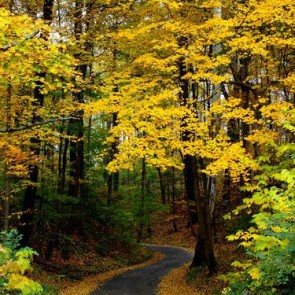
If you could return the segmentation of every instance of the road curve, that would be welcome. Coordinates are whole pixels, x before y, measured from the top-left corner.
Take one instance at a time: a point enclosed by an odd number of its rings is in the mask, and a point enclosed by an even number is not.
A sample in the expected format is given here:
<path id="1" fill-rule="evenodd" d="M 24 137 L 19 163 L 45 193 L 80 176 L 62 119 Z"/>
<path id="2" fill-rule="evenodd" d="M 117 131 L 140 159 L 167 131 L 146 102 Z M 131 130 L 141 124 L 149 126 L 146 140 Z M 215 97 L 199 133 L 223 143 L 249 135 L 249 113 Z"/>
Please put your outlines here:
<path id="1" fill-rule="evenodd" d="M 192 257 L 190 253 L 180 248 L 166 246 L 150 245 L 146 245 L 156 251 L 163 253 L 166 257 L 164 259 L 154 264 L 150 265 L 137 269 L 128 271 L 117 276 L 113 278 L 107 282 L 98 289 L 91 293 L 91 295 L 150 295 L 155 294 L 156 290 L 161 278 L 169 272 L 174 269 L 179 267 L 183 264 L 190 261 Z"/>

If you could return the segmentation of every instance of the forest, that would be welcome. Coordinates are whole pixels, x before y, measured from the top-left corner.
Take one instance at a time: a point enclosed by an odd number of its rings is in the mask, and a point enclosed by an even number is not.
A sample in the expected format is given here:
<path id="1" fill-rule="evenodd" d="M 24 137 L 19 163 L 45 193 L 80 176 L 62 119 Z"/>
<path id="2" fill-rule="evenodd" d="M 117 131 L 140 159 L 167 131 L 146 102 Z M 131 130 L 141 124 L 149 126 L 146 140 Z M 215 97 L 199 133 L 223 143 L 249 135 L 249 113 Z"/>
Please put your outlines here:
<path id="1" fill-rule="evenodd" d="M 184 247 L 190 249 L 192 256 L 190 263 L 182 267 L 183 277 L 181 283 L 192 290 L 189 294 L 295 294 L 295 22 L 295 0 L 0 0 L 0 294 L 46 295 L 63 294 L 63 285 L 70 281 L 77 282 L 91 275 L 102 276 L 108 271 L 138 264 L 153 258 L 153 252 L 144 247 L 144 243 Z M 158 293 L 164 295 L 182 294 L 173 283 L 174 292 Z M 68 294 L 89 294 L 74 292 Z"/>

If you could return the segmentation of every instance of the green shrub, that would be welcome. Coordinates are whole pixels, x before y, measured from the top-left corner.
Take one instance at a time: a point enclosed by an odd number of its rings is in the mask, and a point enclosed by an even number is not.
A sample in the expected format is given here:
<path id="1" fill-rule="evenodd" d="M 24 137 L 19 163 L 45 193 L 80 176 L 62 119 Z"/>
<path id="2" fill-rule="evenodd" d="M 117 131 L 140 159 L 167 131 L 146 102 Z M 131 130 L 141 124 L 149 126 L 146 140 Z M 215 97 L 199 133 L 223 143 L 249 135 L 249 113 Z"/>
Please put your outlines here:
<path id="1" fill-rule="evenodd" d="M 252 221 L 253 225 L 246 231 L 241 230 L 233 235 L 229 236 L 229 240 L 239 240 L 241 245 L 243 246 L 249 259 L 241 262 L 237 261 L 233 263 L 233 266 L 240 270 L 236 272 L 227 274 L 221 278 L 230 282 L 230 287 L 224 290 L 222 294 L 295 294 L 295 229 L 294 225 L 295 219 L 295 188 L 294 147 L 290 146 L 279 146 L 276 154 L 277 160 L 275 165 L 268 162 L 261 165 L 260 174 L 255 178 L 256 183 L 247 188 L 252 191 L 252 197 L 245 199 L 242 205 L 235 210 L 236 215 L 242 210 L 247 210 L 249 213 L 253 207 L 257 213 L 252 216 Z"/>
<path id="2" fill-rule="evenodd" d="M 11 249 L 9 250 L 15 251 L 19 248 L 20 244 L 21 236 L 16 229 L 12 229 L 9 231 L 1 231 L 0 234 L 0 244 L 1 244 L 5 247 Z"/>
<path id="3" fill-rule="evenodd" d="M 31 262 L 33 255 L 38 254 L 30 248 L 26 247 L 27 248 L 17 249 L 19 245 L 18 243 L 20 238 L 16 230 L 12 230 L 9 232 L 1 232 L 0 255 L 0 294 L 12 294 L 33 295 L 42 294 L 43 290 L 42 286 L 27 277 L 26 273 L 33 268 L 31 268 Z"/>

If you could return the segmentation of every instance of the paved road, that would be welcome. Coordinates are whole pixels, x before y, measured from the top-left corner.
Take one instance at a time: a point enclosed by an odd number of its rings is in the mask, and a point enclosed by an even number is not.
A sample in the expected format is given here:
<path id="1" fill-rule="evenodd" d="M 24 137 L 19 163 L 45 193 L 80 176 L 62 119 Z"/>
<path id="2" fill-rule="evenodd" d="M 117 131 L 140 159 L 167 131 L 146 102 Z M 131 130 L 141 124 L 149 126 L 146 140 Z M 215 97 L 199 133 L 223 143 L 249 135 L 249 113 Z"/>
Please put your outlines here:
<path id="1" fill-rule="evenodd" d="M 163 246 L 149 245 L 149 247 L 166 255 L 164 259 L 154 264 L 150 265 L 137 269 L 125 272 L 115 277 L 107 282 L 98 289 L 94 291 L 91 295 L 150 295 L 155 294 L 156 290 L 161 278 L 173 269 L 179 267 L 183 264 L 191 260 L 191 254 L 184 250 L 178 248 Z"/>

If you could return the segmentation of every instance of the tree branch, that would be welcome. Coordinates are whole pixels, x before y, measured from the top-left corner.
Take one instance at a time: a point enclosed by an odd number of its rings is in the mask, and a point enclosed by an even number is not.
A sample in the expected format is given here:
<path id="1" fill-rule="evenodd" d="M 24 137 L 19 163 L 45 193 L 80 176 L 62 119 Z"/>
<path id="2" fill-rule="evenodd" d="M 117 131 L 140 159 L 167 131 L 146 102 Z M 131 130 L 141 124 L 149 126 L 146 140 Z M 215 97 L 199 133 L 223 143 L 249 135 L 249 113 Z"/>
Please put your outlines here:
<path id="1" fill-rule="evenodd" d="M 256 89 L 253 88 L 253 84 L 252 86 L 251 84 L 240 81 L 230 81 L 226 82 L 223 84 L 236 85 L 249 90 L 253 92 L 254 94 L 256 90 Z"/>
<path id="2" fill-rule="evenodd" d="M 17 46 L 17 45 L 22 43 L 28 40 L 33 38 L 38 34 L 41 32 L 38 30 L 34 32 L 26 37 L 22 41 L 16 42 L 14 42 L 10 44 L 8 44 L 2 47 L 0 47 L 0 51 L 4 52 L 8 50 L 13 47 Z"/>
<path id="3" fill-rule="evenodd" d="M 53 123 L 60 121 L 77 120 L 77 118 L 73 117 L 68 117 L 66 118 L 52 119 L 45 121 L 35 123 L 28 125 L 23 126 L 15 128 L 12 128 L 0 129 L 0 133 L 9 133 L 21 131 L 31 129 L 34 127 L 36 127 L 48 124 Z"/>

